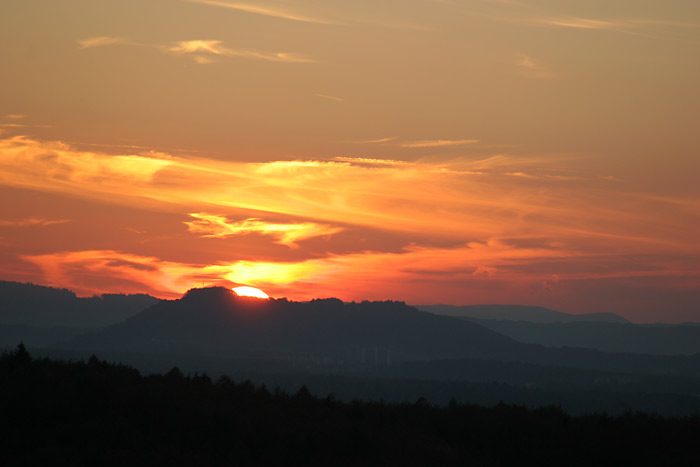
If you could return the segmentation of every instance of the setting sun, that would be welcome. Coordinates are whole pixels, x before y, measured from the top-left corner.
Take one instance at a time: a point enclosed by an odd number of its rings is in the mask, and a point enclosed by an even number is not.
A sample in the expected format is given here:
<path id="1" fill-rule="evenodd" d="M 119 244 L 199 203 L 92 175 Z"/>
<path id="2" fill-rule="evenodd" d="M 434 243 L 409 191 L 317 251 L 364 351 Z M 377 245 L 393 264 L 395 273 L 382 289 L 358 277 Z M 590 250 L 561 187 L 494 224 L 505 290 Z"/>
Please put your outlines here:
<path id="1" fill-rule="evenodd" d="M 247 297 L 251 297 L 263 299 L 267 299 L 270 297 L 261 290 L 257 288 L 246 286 L 242 286 L 240 287 L 236 287 L 232 289 L 238 296 Z"/>

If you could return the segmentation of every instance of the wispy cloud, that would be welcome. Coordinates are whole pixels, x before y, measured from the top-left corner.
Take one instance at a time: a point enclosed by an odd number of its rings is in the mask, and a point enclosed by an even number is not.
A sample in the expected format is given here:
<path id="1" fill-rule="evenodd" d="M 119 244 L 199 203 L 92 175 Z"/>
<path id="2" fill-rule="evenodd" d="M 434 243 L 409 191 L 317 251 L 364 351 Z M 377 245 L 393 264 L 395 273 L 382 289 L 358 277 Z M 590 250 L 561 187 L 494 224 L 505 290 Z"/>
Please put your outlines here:
<path id="1" fill-rule="evenodd" d="M 9 119 L 17 120 L 26 118 L 26 115 L 16 114 L 11 114 L 4 116 Z"/>
<path id="2" fill-rule="evenodd" d="M 458 140 L 423 140 L 401 143 L 400 146 L 406 148 L 428 148 L 435 147 L 454 146 L 459 145 L 474 144 L 480 141 L 476 139 L 460 139 Z"/>
<path id="3" fill-rule="evenodd" d="M 124 39 L 117 37 L 99 36 L 101 37 L 94 37 L 82 39 L 77 41 L 80 45 L 82 49 L 94 48 L 95 47 L 100 47 L 122 43 L 127 43 Z"/>
<path id="4" fill-rule="evenodd" d="M 185 222 L 190 232 L 199 234 L 205 237 L 225 238 L 236 235 L 244 235 L 254 233 L 276 237 L 278 243 L 293 248 L 298 248 L 297 242 L 316 237 L 330 235 L 340 232 L 343 228 L 310 222 L 292 223 L 272 223 L 255 218 L 251 218 L 235 222 L 229 221 L 225 216 L 203 213 L 193 213 L 189 214 L 194 220 Z"/>
<path id="5" fill-rule="evenodd" d="M 689 30 L 695 31 L 700 28 L 698 24 L 651 18 L 618 18 L 610 19 L 596 18 L 568 15 L 553 15 L 544 14 L 536 16 L 499 17 L 490 17 L 496 21 L 535 27 L 558 28 L 586 31 L 605 31 L 652 38 L 690 40 L 697 43 L 697 38 L 693 38 L 685 33 Z"/>
<path id="6" fill-rule="evenodd" d="M 342 143 L 359 144 L 378 144 L 385 143 L 397 140 L 399 138 L 395 137 L 388 137 L 384 138 L 375 139 L 367 140 L 351 140 L 341 141 Z"/>
<path id="7" fill-rule="evenodd" d="M 260 1 L 256 3 L 230 2 L 215 0 L 187 0 L 193 3 L 234 10 L 242 12 L 287 20 L 304 23 L 325 25 L 346 26 L 366 25 L 382 28 L 424 32 L 432 30 L 430 26 L 400 19 L 395 11 L 391 16 L 378 16 L 376 9 L 369 12 L 361 12 L 362 6 L 354 3 L 348 3 L 348 7 L 335 10 L 334 18 L 298 12 L 303 6 L 302 2 L 266 2 Z M 313 5 L 306 4 L 306 10 L 313 9 Z M 283 8 L 280 3 L 287 4 Z M 294 5 L 293 9 L 288 6 Z"/>
<path id="8" fill-rule="evenodd" d="M 548 79 L 552 79 L 557 76 L 549 70 L 545 65 L 531 56 L 523 54 L 519 54 L 516 59 L 516 64 L 519 70 L 523 75 L 535 78 Z"/>
<path id="9" fill-rule="evenodd" d="M 227 2 L 211 0 L 190 0 L 191 2 L 218 7 L 236 10 L 245 12 L 255 14 L 295 21 L 308 23 L 325 24 L 341 24 L 332 20 L 304 15 L 292 12 L 282 9 L 269 7 L 246 3 L 231 2 Z"/>
<path id="10" fill-rule="evenodd" d="M 354 157 L 344 157 L 340 156 L 333 159 L 342 162 L 347 162 L 355 164 L 378 165 L 387 165 L 392 166 L 409 164 L 409 162 L 399 160 L 385 159 L 370 158 Z"/>
<path id="11" fill-rule="evenodd" d="M 151 152 L 117 155 L 77 150 L 66 144 L 16 137 L 0 139 L 0 185 L 60 194 L 101 203 L 118 203 L 138 208 L 147 203 L 151 209 L 194 213 L 188 223 L 191 233 L 215 237 L 246 236 L 235 241 L 257 243 L 254 233 L 292 247 L 306 239 L 328 235 L 328 249 L 309 242 L 293 250 L 281 249 L 261 262 L 227 252 L 225 261 L 204 251 L 200 264 L 187 263 L 180 254 L 159 258 L 110 250 L 68 251 L 24 257 L 40 267 L 47 282 L 92 293 L 108 291 L 104 283 L 118 284 L 121 290 L 146 291 L 172 297 L 188 288 L 208 284 L 261 286 L 269 294 L 299 299 L 314 298 L 320 291 L 343 298 L 398 298 L 415 301 L 426 295 L 416 291 L 418 284 L 431 290 L 431 297 L 464 297 L 466 292 L 474 300 L 497 300 L 500 296 L 533 301 L 533 287 L 545 294 L 567 289 L 567 284 L 663 277 L 676 290 L 697 290 L 700 225 L 697 198 L 649 198 L 624 192 L 620 183 L 602 180 L 596 174 L 574 180 L 569 177 L 577 171 L 553 170 L 553 160 L 502 155 L 478 159 L 459 158 L 445 162 L 422 160 L 407 163 L 371 158 L 348 158 L 330 161 L 306 160 L 253 163 L 176 156 Z M 391 233 L 392 242 L 372 240 L 372 236 L 357 238 L 366 229 Z M 596 294 L 572 286 L 568 291 L 588 304 Z M 243 214 L 235 220 L 222 214 L 254 209 L 258 218 Z M 191 238 L 192 249 L 198 248 L 204 240 Z M 283 221 L 260 220 L 262 213 Z M 561 279 L 556 288 L 550 287 L 556 274 Z M 440 243 L 420 245 L 421 238 Z M 146 241 L 146 233 L 133 242 Z M 294 219 L 313 219 L 295 224 Z"/>
<path id="12" fill-rule="evenodd" d="M 285 52 L 266 52 L 250 50 L 243 50 L 226 47 L 221 40 L 206 40 L 200 39 L 176 42 L 174 45 L 166 46 L 151 44 L 131 42 L 123 39 L 106 37 L 79 40 L 82 49 L 98 47 L 107 45 L 118 44 L 151 48 L 168 54 L 189 56 L 196 62 L 200 64 L 209 64 L 215 61 L 212 57 L 237 57 L 283 63 L 319 63 L 316 59 L 298 54 Z"/>
<path id="13" fill-rule="evenodd" d="M 225 47 L 222 41 L 216 40 L 193 40 L 177 42 L 175 46 L 168 48 L 169 52 L 177 54 L 195 54 L 194 59 L 200 63 L 211 63 L 211 59 L 200 54 L 207 54 L 223 56 L 232 56 L 253 59 L 257 59 L 274 62 L 297 63 L 318 63 L 315 59 L 295 54 L 287 53 L 272 53 L 244 50 L 238 50 Z"/>
<path id="14" fill-rule="evenodd" d="M 223 46 L 222 41 L 216 40 L 192 40 L 190 41 L 183 41 L 177 42 L 175 46 L 170 47 L 168 50 L 174 53 L 191 53 L 204 52 L 219 55 L 230 55 L 233 51 Z"/>
<path id="15" fill-rule="evenodd" d="M 7 128 L 52 128 L 52 126 L 50 125 L 36 125 L 26 124 L 6 123 L 0 123 L 0 127 Z"/>
<path id="16" fill-rule="evenodd" d="M 320 98 L 323 99 L 328 100 L 339 103 L 344 103 L 345 99 L 335 96 L 324 94 L 316 93 L 315 96 Z"/>
<path id="17" fill-rule="evenodd" d="M 38 226 L 42 227 L 70 222 L 69 220 L 63 219 L 49 219 L 34 217 L 23 218 L 25 219 L 13 220 L 0 220 L 0 227 L 27 227 Z"/>

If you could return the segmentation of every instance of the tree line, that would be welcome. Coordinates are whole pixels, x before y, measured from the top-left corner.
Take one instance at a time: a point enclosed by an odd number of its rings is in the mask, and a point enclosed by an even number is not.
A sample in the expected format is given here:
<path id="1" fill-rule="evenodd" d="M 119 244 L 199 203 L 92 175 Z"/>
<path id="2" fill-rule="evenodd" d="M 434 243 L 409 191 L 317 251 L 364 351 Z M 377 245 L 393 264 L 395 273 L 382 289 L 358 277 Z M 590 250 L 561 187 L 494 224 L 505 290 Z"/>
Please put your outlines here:
<path id="1" fill-rule="evenodd" d="M 372 465 L 698 465 L 697 442 L 700 435 L 700 415 L 671 418 L 636 412 L 613 417 L 602 413 L 573 417 L 554 405 L 535 409 L 503 404 L 487 407 L 453 401 L 447 407 L 438 407 L 421 398 L 412 403 L 389 404 L 381 400 L 341 402 L 331 394 L 325 397 L 313 396 L 304 385 L 292 394 L 223 376 L 215 381 L 205 374 L 185 375 L 175 367 L 167 373 L 143 375 L 129 366 L 103 361 L 94 356 L 87 361 L 72 362 L 33 358 L 22 345 L 0 357 L 0 464 L 8 465 Z"/>

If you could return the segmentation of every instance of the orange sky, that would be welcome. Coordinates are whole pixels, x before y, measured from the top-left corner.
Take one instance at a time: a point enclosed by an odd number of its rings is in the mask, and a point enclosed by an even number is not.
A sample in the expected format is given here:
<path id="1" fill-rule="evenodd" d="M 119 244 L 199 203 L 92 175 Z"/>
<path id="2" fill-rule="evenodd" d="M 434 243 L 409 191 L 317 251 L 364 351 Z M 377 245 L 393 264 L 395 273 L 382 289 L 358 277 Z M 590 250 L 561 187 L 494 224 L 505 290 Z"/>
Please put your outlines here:
<path id="1" fill-rule="evenodd" d="M 572 313 L 611 311 L 638 322 L 700 320 L 700 57 L 700 10 L 694 0 L 521 1 L 509 0 L 278 0 L 242 2 L 223 0 L 122 0 L 118 2 L 25 0 L 0 3 L 0 278 L 66 287 L 82 295 L 106 292 L 144 292 L 174 298 L 189 288 L 202 285 L 257 286 L 273 296 L 294 299 L 335 296 L 344 300 L 393 299 L 415 304 L 507 303 L 541 305 Z"/>

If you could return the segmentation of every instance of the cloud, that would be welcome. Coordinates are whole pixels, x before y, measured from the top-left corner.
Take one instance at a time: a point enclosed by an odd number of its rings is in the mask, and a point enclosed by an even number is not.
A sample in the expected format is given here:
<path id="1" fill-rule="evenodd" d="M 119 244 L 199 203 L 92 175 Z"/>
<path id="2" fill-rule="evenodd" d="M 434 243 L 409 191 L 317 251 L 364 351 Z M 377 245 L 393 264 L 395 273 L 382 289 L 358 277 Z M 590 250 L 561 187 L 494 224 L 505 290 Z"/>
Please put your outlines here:
<path id="1" fill-rule="evenodd" d="M 448 271 L 453 278 L 461 280 L 480 280 L 473 272 L 485 257 L 498 264 L 518 264 L 533 257 L 542 258 L 566 257 L 568 253 L 534 249 L 525 251 L 495 242 L 487 245 L 474 243 L 450 249 L 410 247 L 398 253 L 368 252 L 330 256 L 290 262 L 258 261 L 239 261 L 210 264 L 193 264 L 162 260 L 156 257 L 144 256 L 109 250 L 72 251 L 38 255 L 23 255 L 23 259 L 39 266 L 46 282 L 89 294 L 106 292 L 99 281 L 107 278 L 118 279 L 126 290 L 148 290 L 159 296 L 177 296 L 192 287 L 208 284 L 242 284 L 260 287 L 267 291 L 297 299 L 318 298 L 318 289 L 306 290 L 304 284 L 314 283 L 326 293 L 346 296 L 350 290 L 356 289 L 369 296 L 369 289 L 375 287 L 366 279 L 381 278 L 383 284 L 390 289 L 400 284 L 404 286 L 426 274 Z M 485 271 L 495 270 L 488 267 Z M 494 274 L 485 274 L 487 278 Z"/>
<path id="2" fill-rule="evenodd" d="M 332 101 L 340 103 L 344 103 L 345 99 L 338 97 L 324 94 L 316 93 L 315 96 L 323 99 Z"/>
<path id="3" fill-rule="evenodd" d="M 383 138 L 368 140 L 358 140 L 342 141 L 342 143 L 359 144 L 379 144 L 393 141 L 397 140 L 397 137 L 386 137 L 388 138 Z"/>
<path id="4" fill-rule="evenodd" d="M 295 21 L 300 22 L 331 25 L 340 23 L 331 20 L 303 15 L 287 11 L 280 9 L 245 3 L 216 1 L 214 0 L 190 0 L 191 2 L 218 7 L 236 10 L 245 12 L 255 14 Z"/>
<path id="5" fill-rule="evenodd" d="M 16 220 L 0 220 L 0 227 L 22 227 L 41 226 L 41 227 L 58 224 L 63 224 L 71 221 L 62 219 L 48 219 L 33 217 L 28 217 L 28 218 Z"/>
<path id="6" fill-rule="evenodd" d="M 168 50 L 173 53 L 179 54 L 188 53 L 194 53 L 203 52 L 218 55 L 231 55 L 233 51 L 222 46 L 222 41 L 216 40 L 191 40 L 189 41 L 185 41 L 177 42 L 175 46 L 170 47 Z"/>
<path id="7" fill-rule="evenodd" d="M 10 114 L 5 116 L 6 118 L 15 120 L 22 119 L 26 118 L 26 115 L 16 114 Z"/>
<path id="8" fill-rule="evenodd" d="M 194 235 L 228 238 L 266 251 L 264 261 L 255 260 L 261 253 L 237 252 L 223 245 L 218 252 L 211 241 L 188 238 L 188 254 L 162 240 L 150 226 L 143 235 L 120 236 L 120 250 L 86 250 L 66 236 L 64 251 L 25 255 L 48 283 L 91 293 L 114 291 L 149 291 L 159 296 L 174 297 L 191 287 L 204 285 L 254 285 L 273 295 L 301 299 L 333 295 L 347 299 L 401 299 L 418 303 L 428 300 L 486 302 L 505 297 L 514 302 L 540 303 L 574 291 L 574 284 L 644 283 L 658 277 L 679 291 L 697 290 L 700 226 L 699 201 L 692 197 L 658 197 L 626 191 L 628 185 L 599 179 L 598 174 L 564 169 L 574 162 L 504 154 L 476 159 L 397 161 L 368 158 L 247 162 L 175 156 L 156 152 L 113 154 L 79 150 L 64 143 L 15 137 L 0 139 L 0 186 L 28 189 L 101 203 L 107 208 L 113 203 L 164 213 L 193 213 L 187 224 Z M 566 303 L 595 304 L 596 291 L 587 285 Z M 328 235 L 328 242 L 306 242 L 303 248 L 293 248 L 304 240 Z M 28 268 L 21 263 L 0 265 L 3 270 Z M 270 249 L 266 238 L 291 247 Z M 300 222 L 266 220 L 271 219 L 311 219 Z M 577 180 L 551 178 L 577 174 Z M 14 235 L 10 228 L 2 236 Z M 144 227 L 128 223 L 120 226 Z"/>
<path id="9" fill-rule="evenodd" d="M 537 60 L 528 55 L 521 54 L 516 57 L 516 64 L 523 75 L 536 78 L 547 79 L 551 79 L 557 77 L 549 69 Z"/>
<path id="10" fill-rule="evenodd" d="M 277 243 L 294 248 L 298 247 L 297 242 L 320 236 L 327 236 L 340 232 L 343 228 L 309 222 L 297 223 L 271 223 L 255 218 L 251 218 L 236 222 L 231 222 L 224 216 L 202 213 L 193 213 L 189 215 L 196 220 L 185 222 L 190 232 L 200 234 L 205 237 L 225 238 L 236 235 L 243 235 L 254 233 L 276 237 Z"/>
<path id="11" fill-rule="evenodd" d="M 299 54 L 284 52 L 266 52 L 235 49 L 224 46 L 221 40 L 206 40 L 200 39 L 174 42 L 174 45 L 166 46 L 151 44 L 131 42 L 121 38 L 105 37 L 96 37 L 78 41 L 83 49 L 98 47 L 107 45 L 118 44 L 151 48 L 168 54 L 190 56 L 196 62 L 200 64 L 209 64 L 215 61 L 211 56 L 230 57 L 237 57 L 283 63 L 319 63 L 316 59 Z"/>
<path id="12" fill-rule="evenodd" d="M 0 127 L 7 128 L 52 128 L 52 126 L 50 125 L 33 125 L 27 124 L 7 123 L 1 123 Z"/>
<path id="13" fill-rule="evenodd" d="M 343 157 L 342 156 L 334 158 L 335 161 L 352 163 L 352 164 L 375 165 L 388 165 L 392 166 L 409 164 L 409 162 L 399 160 L 383 159 L 372 158 L 350 157 Z"/>
<path id="14" fill-rule="evenodd" d="M 683 263 L 699 254 L 695 239 L 700 235 L 700 220 L 696 202 L 668 202 L 621 191 L 627 185 L 601 180 L 595 174 L 575 180 L 559 179 L 568 172 L 552 172 L 553 160 L 502 155 L 479 159 L 404 162 L 369 158 L 349 158 L 329 161 L 309 160 L 263 162 L 241 162 L 176 156 L 153 152 L 117 155 L 78 150 L 64 143 L 33 140 L 25 137 L 0 138 L 0 185 L 66 195 L 108 204 L 117 203 L 138 208 L 195 213 L 190 230 L 205 235 L 243 235 L 256 232 L 290 246 L 308 238 L 331 234 L 343 251 L 372 247 L 356 242 L 349 244 L 350 232 L 359 229 L 381 229 L 404 238 L 452 242 L 469 239 L 501 248 L 469 248 L 468 277 L 481 265 L 499 269 L 498 278 L 504 277 L 503 266 L 495 255 L 511 244 L 503 238 L 538 239 L 542 252 L 516 246 L 507 250 L 513 255 L 522 254 L 523 259 L 548 256 L 568 258 L 571 264 L 583 264 L 583 258 L 598 258 L 602 255 L 625 255 L 638 258 L 652 251 Z M 302 223 L 259 221 L 261 211 L 270 216 L 313 219 Z M 243 221 L 230 221 L 218 212 L 256 210 Z M 435 270 L 452 263 L 447 251 L 435 257 Z M 535 178 L 509 174 L 543 174 Z M 336 235 L 338 225 L 347 226 L 345 231 Z M 476 258 L 475 251 L 490 253 Z M 335 260 L 325 266 L 338 265 Z"/>
<path id="15" fill-rule="evenodd" d="M 700 25 L 669 20 L 645 18 L 626 18 L 604 19 L 567 15 L 559 15 L 555 14 L 532 17 L 491 17 L 497 21 L 535 27 L 570 29 L 584 31 L 605 31 L 652 38 L 690 40 L 697 43 L 697 38 L 693 36 L 683 36 L 686 31 L 696 31 Z"/>
<path id="16" fill-rule="evenodd" d="M 83 39 L 77 41 L 80 45 L 82 49 L 86 49 L 90 48 L 107 46 L 121 43 L 125 43 L 124 39 L 117 37 L 112 37 L 103 36 L 99 37 L 94 37 Z"/>
<path id="17" fill-rule="evenodd" d="M 175 46 L 167 48 L 168 52 L 176 54 L 194 54 L 194 60 L 201 64 L 213 63 L 212 59 L 202 54 L 264 60 L 264 61 L 288 63 L 318 63 L 315 59 L 295 54 L 287 53 L 272 53 L 244 50 L 231 49 L 222 45 L 222 41 L 216 40 L 193 40 L 177 42 Z"/>
<path id="18" fill-rule="evenodd" d="M 409 21 L 405 21 L 398 17 L 399 10 L 395 10 L 390 16 L 378 17 L 378 11 L 374 8 L 370 11 L 362 11 L 362 6 L 350 2 L 346 8 L 336 9 L 336 19 L 309 14 L 300 13 L 289 9 L 280 7 L 278 2 L 269 2 L 258 1 L 257 3 L 229 2 L 214 0 L 189 0 L 190 2 L 275 18 L 304 23 L 325 25 L 344 26 L 364 25 L 383 28 L 425 32 L 433 29 L 429 27 Z M 298 8 L 301 2 L 294 2 Z M 284 1 L 288 5 L 294 3 Z"/>
<path id="19" fill-rule="evenodd" d="M 474 144 L 479 142 L 479 140 L 473 139 L 462 139 L 458 140 L 422 140 L 404 143 L 400 144 L 401 147 L 408 148 L 419 148 L 440 147 L 461 145 L 470 144 Z"/>

